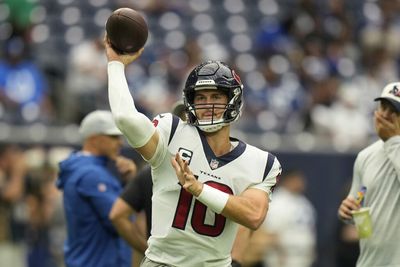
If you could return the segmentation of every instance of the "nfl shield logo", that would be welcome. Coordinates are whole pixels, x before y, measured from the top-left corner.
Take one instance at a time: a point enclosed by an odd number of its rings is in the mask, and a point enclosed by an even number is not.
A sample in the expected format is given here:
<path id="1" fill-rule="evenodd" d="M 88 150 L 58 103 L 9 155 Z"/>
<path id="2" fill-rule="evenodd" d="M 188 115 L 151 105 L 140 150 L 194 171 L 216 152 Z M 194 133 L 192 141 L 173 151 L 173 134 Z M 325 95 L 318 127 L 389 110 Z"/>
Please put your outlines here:
<path id="1" fill-rule="evenodd" d="M 217 168 L 218 168 L 219 163 L 218 160 L 214 159 L 212 159 L 210 163 L 211 170 L 212 168 L 213 170 Z"/>

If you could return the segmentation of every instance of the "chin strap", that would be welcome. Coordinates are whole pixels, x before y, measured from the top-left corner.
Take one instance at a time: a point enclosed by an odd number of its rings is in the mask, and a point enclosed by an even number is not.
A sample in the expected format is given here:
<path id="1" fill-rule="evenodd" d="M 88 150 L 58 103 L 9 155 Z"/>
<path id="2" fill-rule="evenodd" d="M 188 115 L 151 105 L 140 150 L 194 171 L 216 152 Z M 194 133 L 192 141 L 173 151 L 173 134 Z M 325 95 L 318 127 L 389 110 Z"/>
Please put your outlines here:
<path id="1" fill-rule="evenodd" d="M 215 125 L 198 125 L 198 128 L 204 132 L 209 132 L 207 133 L 215 132 L 221 129 L 224 125 L 222 124 L 219 124 Z"/>

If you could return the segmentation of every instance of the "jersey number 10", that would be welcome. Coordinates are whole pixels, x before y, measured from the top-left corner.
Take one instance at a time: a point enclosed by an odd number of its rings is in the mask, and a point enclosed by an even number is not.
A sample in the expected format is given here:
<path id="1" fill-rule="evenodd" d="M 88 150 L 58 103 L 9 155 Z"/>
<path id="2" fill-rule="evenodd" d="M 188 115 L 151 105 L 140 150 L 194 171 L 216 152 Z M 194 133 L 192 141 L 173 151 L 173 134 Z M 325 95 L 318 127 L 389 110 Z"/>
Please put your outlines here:
<path id="1" fill-rule="evenodd" d="M 225 225 L 226 221 L 225 217 L 219 214 L 215 214 L 215 220 L 213 225 L 207 224 L 205 223 L 207 207 L 199 201 L 195 200 L 192 214 L 191 223 L 192 227 L 196 233 L 203 235 L 214 237 L 219 236 L 223 232 Z M 187 192 L 185 189 L 181 188 L 179 199 L 174 218 L 173 222 L 172 227 L 184 230 L 187 222 L 192 201 L 193 195 Z M 233 194 L 232 190 L 226 185 L 210 181 L 209 181 L 204 183 L 219 190 L 229 194 Z"/>

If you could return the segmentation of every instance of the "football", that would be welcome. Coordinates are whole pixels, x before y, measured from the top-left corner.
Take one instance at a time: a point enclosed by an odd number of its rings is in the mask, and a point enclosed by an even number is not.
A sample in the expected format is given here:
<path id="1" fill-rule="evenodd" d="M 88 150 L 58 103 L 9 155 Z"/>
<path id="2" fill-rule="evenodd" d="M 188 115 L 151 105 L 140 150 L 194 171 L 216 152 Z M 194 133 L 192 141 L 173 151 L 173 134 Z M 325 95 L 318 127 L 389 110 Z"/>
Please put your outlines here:
<path id="1" fill-rule="evenodd" d="M 142 15 L 137 11 L 130 8 L 119 8 L 113 12 L 107 20 L 106 25 L 106 30 L 107 36 L 112 48 L 119 54 L 128 54 L 135 53 L 144 46 L 147 40 L 148 36 L 148 27 L 146 22 Z"/>

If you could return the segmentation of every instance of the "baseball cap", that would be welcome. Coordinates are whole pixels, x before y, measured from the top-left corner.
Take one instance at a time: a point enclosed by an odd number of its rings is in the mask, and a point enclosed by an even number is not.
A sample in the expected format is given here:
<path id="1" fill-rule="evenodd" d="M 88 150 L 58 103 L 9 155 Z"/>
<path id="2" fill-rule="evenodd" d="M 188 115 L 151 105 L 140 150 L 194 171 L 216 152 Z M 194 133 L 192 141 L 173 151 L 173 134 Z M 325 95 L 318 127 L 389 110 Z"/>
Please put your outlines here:
<path id="1" fill-rule="evenodd" d="M 84 139 L 90 136 L 98 134 L 111 135 L 122 135 L 121 131 L 117 127 L 114 121 L 112 113 L 110 111 L 102 110 L 96 110 L 86 115 L 83 119 L 81 123 L 79 128 L 79 132 Z"/>
<path id="2" fill-rule="evenodd" d="M 395 83 L 391 83 L 385 86 L 380 97 L 376 98 L 375 101 L 382 100 L 384 99 L 390 102 L 395 108 L 399 113 L 400 111 L 400 82 L 393 82 Z"/>

